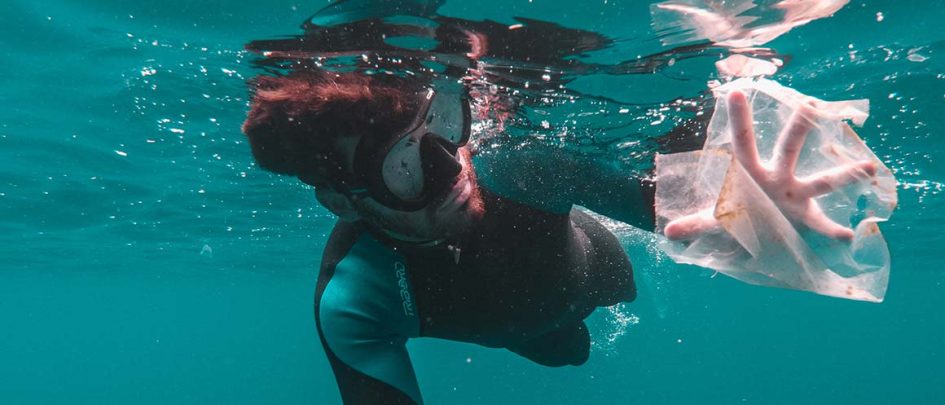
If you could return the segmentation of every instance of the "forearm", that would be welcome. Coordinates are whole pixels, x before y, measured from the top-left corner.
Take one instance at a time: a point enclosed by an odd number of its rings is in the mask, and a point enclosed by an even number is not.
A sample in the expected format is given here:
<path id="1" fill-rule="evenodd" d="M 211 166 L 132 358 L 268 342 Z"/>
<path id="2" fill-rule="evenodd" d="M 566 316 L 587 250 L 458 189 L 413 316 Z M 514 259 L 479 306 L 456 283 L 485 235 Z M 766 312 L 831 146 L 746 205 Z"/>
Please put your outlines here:
<path id="1" fill-rule="evenodd" d="M 512 151 L 491 151 L 491 155 L 477 157 L 477 168 L 482 184 L 491 191 L 501 196 L 548 212 L 567 213 L 575 203 L 600 214 L 645 230 L 652 230 L 654 226 L 654 215 L 653 204 L 654 188 L 651 182 L 629 168 L 597 156 L 581 155 L 552 146 L 535 143 L 522 146 Z"/>
<path id="2" fill-rule="evenodd" d="M 609 170 L 603 169 L 588 186 L 593 187 L 593 190 L 586 190 L 579 195 L 584 196 L 583 201 L 578 203 L 598 213 L 647 231 L 655 231 L 655 207 L 656 179 L 651 170 L 640 176 L 629 176 L 625 169 L 619 170 L 613 168 Z M 654 139 L 654 143 L 659 145 L 659 153 L 676 153 L 702 149 L 704 142 L 710 113 L 687 121 L 665 134 Z M 655 167 L 655 162 L 648 162 L 647 167 Z"/>
<path id="3" fill-rule="evenodd" d="M 508 147 L 489 149 L 487 153 L 477 157 L 477 171 L 484 185 L 496 194 L 550 212 L 567 213 L 573 204 L 578 204 L 600 214 L 650 232 L 655 229 L 655 215 L 654 208 L 655 182 L 650 171 L 634 170 L 634 167 L 653 167 L 653 162 L 635 162 L 631 164 L 621 164 L 612 158 L 579 153 L 539 142 L 531 142 Z M 701 149 L 705 139 L 706 115 L 687 121 L 665 134 L 651 140 L 659 153 L 672 153 Z M 652 159 L 656 153 L 651 153 L 644 159 Z"/>
<path id="4" fill-rule="evenodd" d="M 588 182 L 587 188 L 577 195 L 575 203 L 607 217 L 630 225 L 643 230 L 650 231 L 655 230 L 655 210 L 654 206 L 655 184 L 651 179 L 631 176 L 617 173 L 600 173 L 604 175 L 595 178 L 594 182 Z"/>

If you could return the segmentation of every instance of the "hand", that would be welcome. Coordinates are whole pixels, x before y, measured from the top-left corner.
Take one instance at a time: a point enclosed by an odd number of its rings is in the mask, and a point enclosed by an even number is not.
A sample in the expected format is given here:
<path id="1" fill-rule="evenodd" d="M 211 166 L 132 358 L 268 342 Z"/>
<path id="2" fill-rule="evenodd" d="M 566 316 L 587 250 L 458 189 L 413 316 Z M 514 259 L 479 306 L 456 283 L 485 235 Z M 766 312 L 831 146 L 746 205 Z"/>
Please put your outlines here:
<path id="1" fill-rule="evenodd" d="M 735 157 L 749 175 L 781 210 L 792 223 L 803 226 L 834 239 L 848 241 L 854 237 L 854 231 L 837 223 L 826 216 L 814 199 L 844 186 L 876 174 L 876 165 L 870 161 L 861 161 L 832 168 L 804 178 L 797 178 L 794 173 L 798 159 L 808 133 L 813 125 L 814 110 L 805 104 L 793 115 L 784 130 L 779 134 L 772 159 L 766 164 L 759 156 L 755 141 L 751 108 L 742 92 L 736 91 L 729 95 L 729 119 L 733 132 L 732 143 Z M 670 240 L 683 240 L 692 239 L 703 233 L 716 229 L 721 226 L 713 216 L 714 207 L 670 221 L 663 232 Z"/>

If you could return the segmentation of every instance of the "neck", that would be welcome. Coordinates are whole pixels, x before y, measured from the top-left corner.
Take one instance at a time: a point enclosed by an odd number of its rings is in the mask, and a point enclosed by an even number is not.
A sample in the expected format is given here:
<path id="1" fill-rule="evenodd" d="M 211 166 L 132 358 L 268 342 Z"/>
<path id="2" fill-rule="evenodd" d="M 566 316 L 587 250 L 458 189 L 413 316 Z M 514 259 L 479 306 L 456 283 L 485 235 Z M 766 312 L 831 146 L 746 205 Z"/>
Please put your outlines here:
<path id="1" fill-rule="evenodd" d="M 384 229 L 376 229 L 380 233 L 387 238 L 395 242 L 400 243 L 423 247 L 434 246 L 444 243 L 447 239 L 433 239 L 412 237 Z"/>

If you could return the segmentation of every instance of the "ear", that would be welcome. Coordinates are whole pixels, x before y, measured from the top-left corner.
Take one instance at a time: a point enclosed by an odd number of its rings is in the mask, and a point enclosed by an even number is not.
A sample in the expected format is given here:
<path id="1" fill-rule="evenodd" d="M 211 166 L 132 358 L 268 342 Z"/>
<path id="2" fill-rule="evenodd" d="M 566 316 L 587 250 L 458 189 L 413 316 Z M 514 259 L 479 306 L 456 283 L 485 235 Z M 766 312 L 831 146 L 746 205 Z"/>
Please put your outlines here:
<path id="1" fill-rule="evenodd" d="M 320 204 L 336 215 L 342 220 L 351 222 L 359 219 L 360 217 L 357 210 L 347 197 L 329 188 L 315 188 L 316 198 Z"/>

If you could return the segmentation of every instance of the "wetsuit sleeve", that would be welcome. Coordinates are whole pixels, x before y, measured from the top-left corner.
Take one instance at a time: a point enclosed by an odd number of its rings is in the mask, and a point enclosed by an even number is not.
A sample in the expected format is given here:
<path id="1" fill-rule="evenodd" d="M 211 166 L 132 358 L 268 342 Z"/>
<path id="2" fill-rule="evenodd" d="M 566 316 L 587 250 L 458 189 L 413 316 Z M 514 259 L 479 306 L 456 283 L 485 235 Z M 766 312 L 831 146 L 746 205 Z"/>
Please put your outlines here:
<path id="1" fill-rule="evenodd" d="M 477 172 L 482 183 L 491 191 L 503 197 L 552 213 L 568 213 L 574 204 L 582 205 L 595 212 L 645 230 L 652 230 L 654 221 L 652 194 L 645 180 L 628 172 L 628 169 L 614 162 L 609 162 L 593 156 L 582 156 L 553 146 L 534 143 L 518 148 L 500 148 L 482 153 L 476 157 Z"/>
<path id="2" fill-rule="evenodd" d="M 555 146 L 537 142 L 513 147 L 497 148 L 481 152 L 475 159 L 479 180 L 497 195 L 553 213 L 567 213 L 575 203 L 597 213 L 647 231 L 655 231 L 655 211 L 654 207 L 655 183 L 650 173 L 632 174 L 627 167 L 611 159 L 582 155 L 574 151 L 567 151 Z M 659 153 L 675 153 L 702 149 L 709 120 L 712 115 L 710 109 L 705 114 L 686 121 L 665 134 L 650 139 Z M 649 161 L 639 163 L 643 167 L 652 166 L 653 162 L 650 156 Z"/>
<path id="3" fill-rule="evenodd" d="M 356 235 L 339 235 L 337 226 L 326 249 L 316 291 L 315 317 L 320 339 L 334 373 L 344 404 L 408 404 L 423 403 L 406 346 L 407 338 L 418 334 L 419 327 L 414 309 L 405 307 L 404 291 L 409 298 L 409 290 L 400 289 L 407 283 L 399 283 L 398 277 L 405 277 L 381 249 L 372 251 L 373 257 L 357 253 L 365 247 L 355 245 Z M 338 243 L 342 236 L 355 239 Z M 379 267 L 378 264 L 393 264 L 388 268 Z M 348 250 L 338 245 L 349 245 Z"/>

